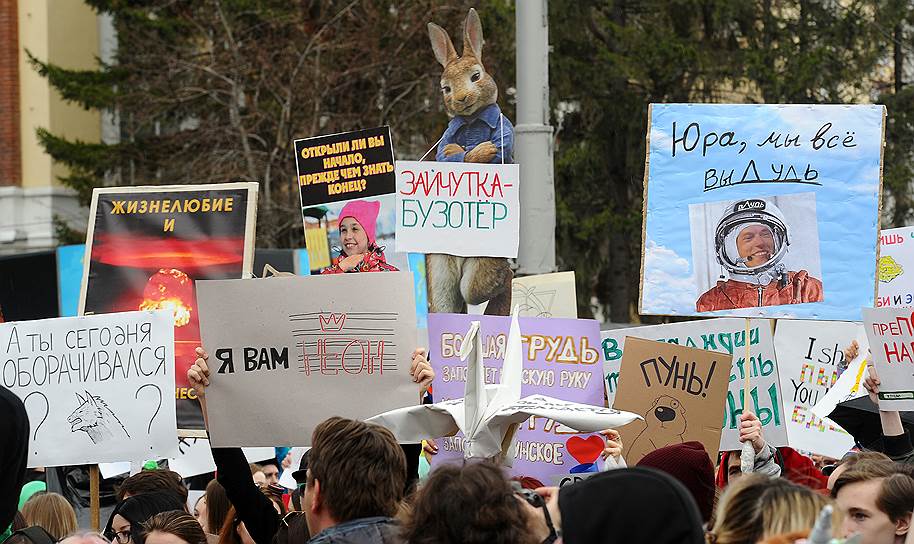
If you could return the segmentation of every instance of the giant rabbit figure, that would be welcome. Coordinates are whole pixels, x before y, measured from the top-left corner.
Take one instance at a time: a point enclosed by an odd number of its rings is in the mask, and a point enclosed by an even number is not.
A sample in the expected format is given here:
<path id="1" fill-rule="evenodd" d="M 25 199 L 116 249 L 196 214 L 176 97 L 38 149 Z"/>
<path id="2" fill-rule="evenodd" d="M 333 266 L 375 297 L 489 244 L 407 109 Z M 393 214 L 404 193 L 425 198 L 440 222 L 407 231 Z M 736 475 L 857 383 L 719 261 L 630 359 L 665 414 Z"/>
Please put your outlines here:
<path id="1" fill-rule="evenodd" d="M 498 89 L 492 77 L 486 72 L 482 62 L 483 33 L 479 17 L 475 9 L 470 9 L 465 24 L 462 56 L 458 56 L 450 37 L 444 29 L 433 23 L 427 24 L 435 57 L 444 69 L 441 78 L 441 86 L 445 107 L 451 119 L 438 145 L 436 160 L 450 162 L 494 163 L 513 162 L 513 127 L 497 105 Z M 479 304 L 489 301 L 485 314 L 493 315 L 509 315 L 511 303 L 511 282 L 513 275 L 507 259 L 488 257 L 461 257 L 439 254 L 431 254 L 426 257 L 429 306 L 431 313 L 464 313 L 467 304 Z"/>

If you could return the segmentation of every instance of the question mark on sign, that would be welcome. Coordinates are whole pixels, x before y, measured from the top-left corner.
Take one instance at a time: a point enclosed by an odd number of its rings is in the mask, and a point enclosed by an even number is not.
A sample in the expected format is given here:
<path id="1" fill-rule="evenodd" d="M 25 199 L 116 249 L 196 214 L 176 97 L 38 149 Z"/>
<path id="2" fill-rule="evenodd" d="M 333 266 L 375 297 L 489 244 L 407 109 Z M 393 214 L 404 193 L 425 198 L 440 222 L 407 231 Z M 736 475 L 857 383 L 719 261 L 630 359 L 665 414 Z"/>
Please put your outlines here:
<path id="1" fill-rule="evenodd" d="M 45 412 L 42 419 L 35 428 L 33 434 L 33 440 L 37 440 L 37 435 L 38 431 L 43 424 L 47 420 L 49 413 L 49 403 L 47 397 L 43 393 L 38 391 L 34 391 L 26 396 L 23 400 L 23 405 L 27 405 L 28 399 L 34 395 L 38 395 L 44 399 Z"/>
<path id="2" fill-rule="evenodd" d="M 158 404 L 156 409 L 149 421 L 147 429 L 147 434 L 150 434 L 151 428 L 152 423 L 159 412 L 161 407 L 162 401 L 162 391 L 157 385 L 153 384 L 145 384 L 138 388 L 135 394 L 135 399 L 138 399 L 139 394 L 142 389 L 149 387 L 154 388 L 158 393 Z"/>

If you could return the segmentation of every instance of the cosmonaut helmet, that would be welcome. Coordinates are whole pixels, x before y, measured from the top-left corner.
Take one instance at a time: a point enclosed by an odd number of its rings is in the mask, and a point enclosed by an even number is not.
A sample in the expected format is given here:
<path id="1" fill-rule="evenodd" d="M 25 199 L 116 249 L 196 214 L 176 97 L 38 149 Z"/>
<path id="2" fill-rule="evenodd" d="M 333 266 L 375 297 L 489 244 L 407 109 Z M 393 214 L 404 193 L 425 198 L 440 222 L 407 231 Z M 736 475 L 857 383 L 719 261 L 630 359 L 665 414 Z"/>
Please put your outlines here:
<path id="1" fill-rule="evenodd" d="M 769 281 L 780 275 L 784 266 L 781 262 L 787 253 L 789 245 L 788 228 L 782 212 L 772 202 L 757 198 L 738 201 L 729 206 L 718 223 L 715 234 L 715 249 L 718 262 L 732 275 L 756 277 L 758 280 Z M 741 230 L 752 225 L 762 225 L 768 227 L 772 234 L 774 246 L 772 255 L 767 262 L 754 267 L 748 266 L 747 260 L 739 255 L 736 240 Z"/>

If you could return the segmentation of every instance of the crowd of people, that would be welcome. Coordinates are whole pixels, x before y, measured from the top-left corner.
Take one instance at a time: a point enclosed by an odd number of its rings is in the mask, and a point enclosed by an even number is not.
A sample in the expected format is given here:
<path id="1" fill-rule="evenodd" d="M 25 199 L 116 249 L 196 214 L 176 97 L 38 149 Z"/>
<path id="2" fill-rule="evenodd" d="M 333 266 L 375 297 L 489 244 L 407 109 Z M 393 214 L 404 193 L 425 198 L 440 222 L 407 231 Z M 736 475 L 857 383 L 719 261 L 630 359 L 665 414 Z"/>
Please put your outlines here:
<path id="1" fill-rule="evenodd" d="M 6 438 L 0 445 L 3 478 L 0 482 L 0 544 L 310 544 L 603 543 L 824 544 L 829 541 L 865 544 L 914 543 L 914 448 L 897 412 L 880 412 L 883 428 L 882 451 L 853 451 L 840 460 L 816 460 L 788 447 L 772 447 L 765 441 L 760 420 L 750 413 L 740 415 L 739 440 L 752 445 L 755 455 L 752 471 L 743 472 L 739 452 L 724 452 L 713 458 L 698 441 L 672 445 L 650 452 L 633 467 L 626 467 L 624 446 L 617 431 L 606 430 L 604 456 L 613 458 L 612 468 L 561 488 L 549 487 L 530 477 L 509 477 L 501 459 L 472 460 L 439 466 L 420 482 L 417 469 L 420 447 L 398 443 L 389 429 L 360 421 L 331 416 L 317 426 L 298 467 L 288 467 L 298 486 L 291 491 L 277 483 L 281 461 L 270 468 L 249 465 L 241 448 L 211 448 L 217 472 L 195 504 L 188 505 L 188 486 L 180 474 L 153 466 L 127 478 L 116 492 L 117 503 L 100 534 L 78 526 L 76 513 L 68 500 L 39 481 L 25 482 L 29 423 L 23 404 L 14 394 L 0 386 L 0 430 Z M 209 383 L 208 354 L 199 348 L 197 360 L 187 373 L 207 418 L 205 393 Z M 422 350 L 415 350 L 409 374 L 423 395 L 435 376 Z M 864 385 L 878 407 L 879 378 L 871 368 Z"/>

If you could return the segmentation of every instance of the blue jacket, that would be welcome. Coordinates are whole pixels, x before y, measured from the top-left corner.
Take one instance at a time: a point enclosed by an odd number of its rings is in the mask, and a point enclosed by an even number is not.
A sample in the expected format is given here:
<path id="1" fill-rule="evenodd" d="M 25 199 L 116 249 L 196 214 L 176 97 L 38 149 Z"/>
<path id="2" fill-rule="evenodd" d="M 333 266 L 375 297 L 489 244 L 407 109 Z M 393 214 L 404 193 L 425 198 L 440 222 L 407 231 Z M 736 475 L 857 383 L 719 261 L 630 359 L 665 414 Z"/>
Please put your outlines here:
<path id="1" fill-rule="evenodd" d="M 513 153 L 514 133 L 512 123 L 502 114 L 498 104 L 492 104 L 470 116 L 456 116 L 451 119 L 437 149 L 436 160 L 447 162 L 464 162 L 466 153 L 482 142 L 490 140 L 499 150 L 490 162 L 494 164 L 503 163 L 513 163 Z M 464 147 L 465 151 L 448 157 L 444 156 L 444 147 L 452 142 Z"/>
<path id="2" fill-rule="evenodd" d="M 371 517 L 353 520 L 336 525 L 321 532 L 310 539 L 306 544 L 404 544 L 400 534 L 400 528 L 396 521 L 391 518 L 383 517 Z"/>

